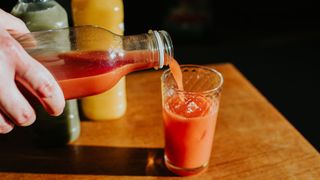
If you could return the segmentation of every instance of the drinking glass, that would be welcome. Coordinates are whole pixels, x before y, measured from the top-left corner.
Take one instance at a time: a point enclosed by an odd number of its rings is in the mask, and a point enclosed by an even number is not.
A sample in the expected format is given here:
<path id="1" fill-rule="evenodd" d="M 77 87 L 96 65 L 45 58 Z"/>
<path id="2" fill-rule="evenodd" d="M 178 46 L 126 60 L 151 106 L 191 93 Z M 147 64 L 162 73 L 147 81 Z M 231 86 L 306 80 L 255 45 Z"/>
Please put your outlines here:
<path id="1" fill-rule="evenodd" d="M 165 70 L 161 78 L 162 88 L 162 100 L 165 141 L 165 153 L 164 157 L 167 168 L 176 174 L 183 176 L 193 175 L 202 173 L 207 169 L 212 149 L 212 146 L 219 107 L 220 98 L 223 82 L 222 74 L 210 67 L 195 65 L 181 65 L 183 86 L 185 86 L 183 90 L 177 88 L 177 84 L 170 70 L 171 69 Z"/>

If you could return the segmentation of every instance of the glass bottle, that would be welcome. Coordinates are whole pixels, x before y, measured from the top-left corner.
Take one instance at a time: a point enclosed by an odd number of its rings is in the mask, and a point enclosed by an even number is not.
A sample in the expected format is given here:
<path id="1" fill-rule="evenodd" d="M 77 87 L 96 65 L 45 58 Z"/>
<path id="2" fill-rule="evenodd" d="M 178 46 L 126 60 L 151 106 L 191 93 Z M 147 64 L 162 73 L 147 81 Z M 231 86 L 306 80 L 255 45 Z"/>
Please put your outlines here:
<path id="1" fill-rule="evenodd" d="M 90 26 L 79 26 L 79 27 L 59 29 L 55 30 L 34 32 L 22 36 L 16 39 L 24 47 L 27 52 L 45 66 L 55 77 L 63 91 L 66 99 L 78 98 L 98 94 L 110 89 L 124 76 L 129 73 L 135 71 L 152 68 L 158 69 L 166 65 L 172 60 L 173 54 L 173 48 L 170 36 L 166 31 L 150 31 L 147 33 L 134 35 L 120 36 L 100 27 Z M 67 38 L 71 47 L 70 51 L 63 50 L 66 39 L 62 40 L 58 39 L 53 40 L 51 39 L 61 33 L 68 34 Z"/>
<path id="2" fill-rule="evenodd" d="M 123 35 L 124 30 L 123 19 L 124 19 L 123 4 L 122 0 L 110 0 L 106 1 L 102 0 L 72 0 L 72 5 L 73 21 L 76 26 L 83 25 L 96 25 L 103 28 L 107 29 L 112 32 L 119 35 Z M 120 79 L 120 80 L 116 85 L 109 90 L 103 93 L 93 96 L 88 97 L 81 99 L 81 105 L 83 113 L 86 117 L 92 120 L 110 120 L 117 119 L 124 115 L 126 111 L 127 104 L 126 95 L 126 87 L 125 76 Z M 108 43 L 107 41 L 102 43 Z"/>
<path id="3" fill-rule="evenodd" d="M 50 116 L 44 109 L 41 105 L 35 105 L 34 109 L 35 108 L 37 120 L 33 126 L 38 138 L 39 143 L 47 145 L 61 145 L 73 141 L 78 138 L 80 131 L 80 122 L 78 110 L 77 99 L 66 101 L 66 105 L 62 115 L 55 117 Z M 19 0 L 15 7 L 12 9 L 12 14 L 18 17 L 24 21 L 30 31 L 34 31 L 49 30 L 68 27 L 68 21 L 67 14 L 64 8 L 54 0 Z M 66 41 L 68 34 L 66 33 L 55 34 L 55 35 L 51 37 L 51 40 L 55 40 L 59 41 L 64 42 L 65 45 L 59 50 L 63 51 L 70 51 L 70 45 L 69 41 Z"/>

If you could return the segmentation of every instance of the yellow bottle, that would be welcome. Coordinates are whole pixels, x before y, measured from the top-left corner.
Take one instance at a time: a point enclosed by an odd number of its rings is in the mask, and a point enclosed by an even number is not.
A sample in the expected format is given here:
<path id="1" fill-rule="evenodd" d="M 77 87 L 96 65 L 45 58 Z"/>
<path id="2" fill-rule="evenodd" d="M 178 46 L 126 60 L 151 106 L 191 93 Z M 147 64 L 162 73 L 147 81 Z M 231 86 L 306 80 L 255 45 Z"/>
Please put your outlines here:
<path id="1" fill-rule="evenodd" d="M 123 8 L 123 4 L 122 0 L 72 0 L 72 8 L 73 20 L 75 25 L 96 25 L 107 29 L 116 34 L 123 35 L 124 27 L 123 23 L 124 15 Z M 101 94 L 94 96 L 83 98 L 81 102 L 82 111 L 87 118 L 94 120 L 110 120 L 119 118 L 125 114 L 126 109 L 127 105 L 126 98 L 126 86 L 125 77 L 123 77 L 113 88 Z M 108 46 L 108 40 L 106 40 L 103 45 L 97 44 L 92 44 L 89 46 Z"/>

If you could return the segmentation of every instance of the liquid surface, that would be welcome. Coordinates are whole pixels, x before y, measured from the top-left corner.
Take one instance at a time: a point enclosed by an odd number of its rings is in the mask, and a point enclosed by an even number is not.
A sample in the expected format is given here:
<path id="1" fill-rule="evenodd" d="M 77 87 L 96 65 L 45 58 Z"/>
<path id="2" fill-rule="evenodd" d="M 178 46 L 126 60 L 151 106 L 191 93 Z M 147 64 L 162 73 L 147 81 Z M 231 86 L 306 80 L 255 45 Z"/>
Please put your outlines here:
<path id="1" fill-rule="evenodd" d="M 173 113 L 178 115 L 187 120 L 190 118 L 200 117 L 205 115 L 207 114 L 209 109 L 210 109 L 210 105 L 209 101 L 205 98 L 200 96 L 186 95 L 185 95 L 183 100 L 180 99 L 182 98 L 170 98 L 167 103 L 167 107 L 166 108 Z"/>

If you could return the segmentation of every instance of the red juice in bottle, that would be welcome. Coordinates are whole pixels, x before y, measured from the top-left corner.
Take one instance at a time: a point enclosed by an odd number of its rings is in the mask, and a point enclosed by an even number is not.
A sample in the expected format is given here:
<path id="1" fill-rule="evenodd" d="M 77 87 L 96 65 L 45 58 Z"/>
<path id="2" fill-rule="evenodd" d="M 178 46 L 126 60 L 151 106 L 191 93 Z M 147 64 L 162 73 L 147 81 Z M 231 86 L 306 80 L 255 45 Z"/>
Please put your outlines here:
<path id="1" fill-rule="evenodd" d="M 121 77 L 131 72 L 155 67 L 154 61 L 150 60 L 140 62 L 140 59 L 148 59 L 150 54 L 145 51 L 130 52 L 111 59 L 111 55 L 104 51 L 80 51 L 78 52 L 69 52 L 60 54 L 56 57 L 51 57 L 37 58 L 54 76 L 62 89 L 66 99 L 70 99 L 93 95 L 106 91 L 115 85 Z"/>

